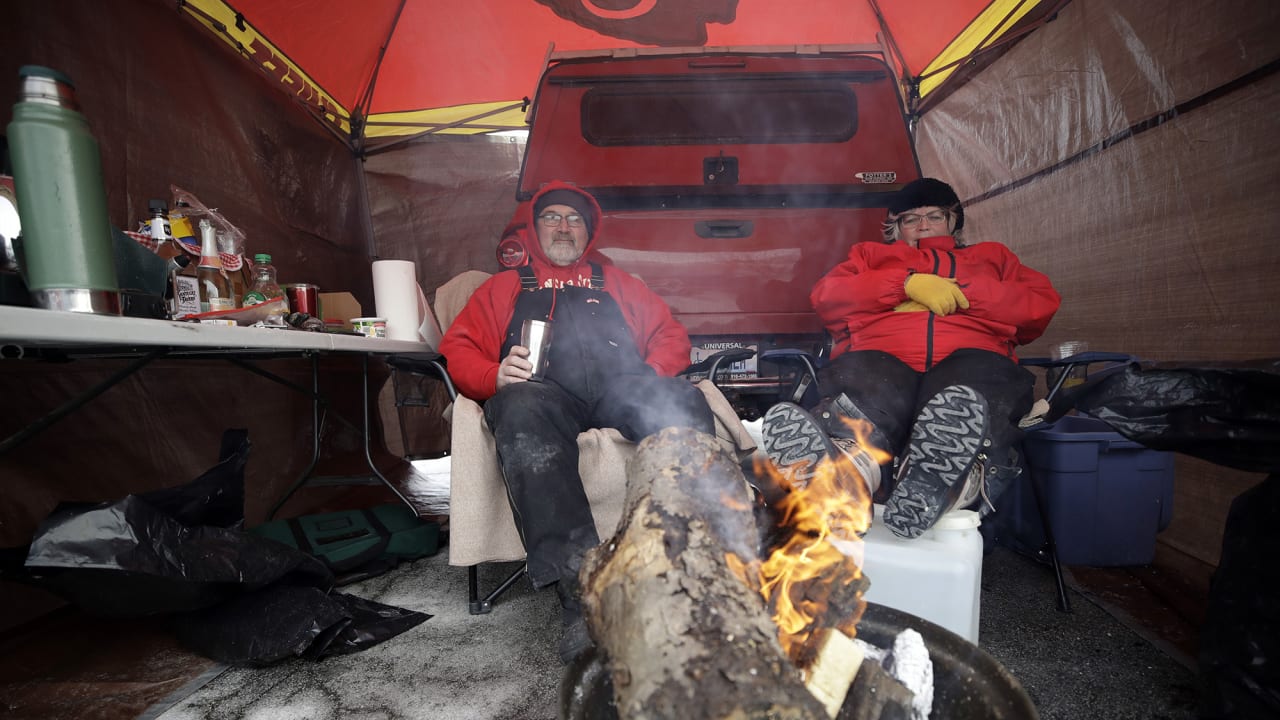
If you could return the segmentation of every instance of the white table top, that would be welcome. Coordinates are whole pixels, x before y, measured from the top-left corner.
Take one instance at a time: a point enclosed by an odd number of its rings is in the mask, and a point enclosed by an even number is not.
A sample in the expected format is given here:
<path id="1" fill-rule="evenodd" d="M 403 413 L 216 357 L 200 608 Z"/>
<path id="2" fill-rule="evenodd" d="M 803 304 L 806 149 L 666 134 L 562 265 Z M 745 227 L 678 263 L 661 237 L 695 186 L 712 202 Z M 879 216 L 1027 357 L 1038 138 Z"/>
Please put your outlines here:
<path id="1" fill-rule="evenodd" d="M 431 351 L 425 342 L 410 342 L 350 335 L 254 327 L 235 327 L 139 318 L 120 317 L 0 305 L 0 345 L 28 347 L 89 348 L 169 348 L 215 351 L 242 351 L 247 354 L 280 352 L 319 351 L 386 354 Z"/>

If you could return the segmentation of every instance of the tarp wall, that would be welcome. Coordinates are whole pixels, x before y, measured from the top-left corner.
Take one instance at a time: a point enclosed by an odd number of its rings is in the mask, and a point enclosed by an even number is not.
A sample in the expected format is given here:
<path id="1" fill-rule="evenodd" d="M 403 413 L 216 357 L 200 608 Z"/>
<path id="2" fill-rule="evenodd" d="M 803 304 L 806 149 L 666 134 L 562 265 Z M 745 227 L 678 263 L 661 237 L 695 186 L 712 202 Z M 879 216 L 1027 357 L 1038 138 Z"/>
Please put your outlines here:
<path id="1" fill-rule="evenodd" d="M 1273 314 L 1280 301 L 1280 211 L 1280 74 L 1280 4 L 1267 0 L 1234 0 L 1214 3 L 1075 0 L 1050 22 L 924 116 L 916 134 L 922 169 L 952 182 L 966 203 L 966 231 L 971 239 L 999 240 L 1015 250 L 1026 263 L 1047 273 L 1063 296 L 1063 306 L 1043 338 L 1026 353 L 1045 354 L 1054 343 L 1082 339 L 1094 350 L 1126 352 L 1154 361 L 1236 360 L 1280 356 L 1280 326 Z M 1228 504 L 1235 495 L 1262 478 L 1178 456 L 1173 525 L 1160 536 L 1161 548 L 1216 566 Z"/>
<path id="2" fill-rule="evenodd" d="M 128 229 L 147 216 L 147 199 L 168 196 L 170 183 L 192 192 L 246 232 L 249 252 L 271 252 L 282 281 L 310 281 L 326 289 L 349 289 L 371 309 L 367 219 L 357 164 L 347 148 L 230 51 L 212 42 L 164 0 L 103 3 L 81 0 L 49 3 L 7 2 L 0 6 L 0 128 L 9 122 L 21 64 L 45 64 L 67 73 L 76 82 L 80 104 L 101 146 L 110 220 Z M 311 460 L 311 405 L 305 396 L 227 363 L 215 361 L 160 361 L 148 367 L 0 459 L 0 548 L 27 543 L 36 525 L 60 500 L 96 501 L 191 480 L 214 463 L 223 428 L 247 427 L 254 446 L 247 469 L 247 512 L 251 523 L 260 522 L 272 503 Z M 119 360 L 85 360 L 67 364 L 0 359 L 0 436 L 4 438 L 125 365 Z M 352 474 L 363 462 L 358 433 L 329 416 L 320 471 Z M 327 360 L 321 390 L 333 394 L 334 410 L 359 423 L 359 362 Z M 0 583 L 0 629 L 19 618 L 26 597 L 20 588 Z M 305 359 L 264 362 L 264 367 L 303 387 L 311 387 L 310 365 Z"/>
<path id="3" fill-rule="evenodd" d="M 517 178 L 524 149 L 523 142 L 508 138 L 474 137 L 441 142 L 421 141 L 410 143 L 397 150 L 368 157 L 365 167 L 377 257 L 415 261 L 421 285 L 433 302 L 435 289 L 462 270 L 475 269 L 493 273 L 499 269 L 495 251 L 501 232 L 515 211 Z"/>

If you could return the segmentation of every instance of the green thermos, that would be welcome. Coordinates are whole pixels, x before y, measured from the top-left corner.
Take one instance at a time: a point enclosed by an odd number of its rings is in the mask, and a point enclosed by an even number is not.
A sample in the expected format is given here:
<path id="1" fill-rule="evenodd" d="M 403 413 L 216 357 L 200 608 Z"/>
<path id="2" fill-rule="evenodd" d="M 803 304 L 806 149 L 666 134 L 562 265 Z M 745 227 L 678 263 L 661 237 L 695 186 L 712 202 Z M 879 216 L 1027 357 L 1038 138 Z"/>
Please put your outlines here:
<path id="1" fill-rule="evenodd" d="M 66 75 L 46 67 L 28 65 L 20 69 L 19 98 L 7 129 L 22 232 L 22 264 L 34 305 L 48 309 L 119 315 L 120 299 L 99 147 L 77 103 L 73 83 Z"/>

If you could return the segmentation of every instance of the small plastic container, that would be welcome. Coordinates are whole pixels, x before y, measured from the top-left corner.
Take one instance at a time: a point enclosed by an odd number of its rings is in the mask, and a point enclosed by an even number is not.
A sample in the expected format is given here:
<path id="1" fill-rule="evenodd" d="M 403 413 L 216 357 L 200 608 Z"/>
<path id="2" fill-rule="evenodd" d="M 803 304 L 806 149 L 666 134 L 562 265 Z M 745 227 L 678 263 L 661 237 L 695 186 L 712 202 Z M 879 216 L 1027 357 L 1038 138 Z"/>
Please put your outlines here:
<path id="1" fill-rule="evenodd" d="M 906 540 L 893 535 L 883 523 L 883 505 L 876 505 L 874 522 L 864 538 L 863 574 L 871 583 L 864 599 L 918 616 L 943 627 L 974 643 L 978 643 L 983 543 L 979 530 L 980 520 L 976 512 L 968 510 L 953 511 L 942 516 L 932 528 L 916 539 Z"/>
<path id="2" fill-rule="evenodd" d="M 386 319 L 381 317 L 363 317 L 361 318 L 352 318 L 351 322 L 354 330 L 370 338 L 386 338 Z"/>

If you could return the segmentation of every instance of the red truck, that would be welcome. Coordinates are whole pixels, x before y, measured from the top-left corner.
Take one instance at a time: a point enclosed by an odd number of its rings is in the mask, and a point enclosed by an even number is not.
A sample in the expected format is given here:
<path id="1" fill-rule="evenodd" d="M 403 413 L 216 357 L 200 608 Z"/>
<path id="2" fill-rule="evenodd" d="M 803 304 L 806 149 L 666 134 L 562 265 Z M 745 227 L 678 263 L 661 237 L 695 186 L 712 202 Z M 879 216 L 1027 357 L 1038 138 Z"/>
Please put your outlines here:
<path id="1" fill-rule="evenodd" d="M 667 302 L 692 336 L 694 362 L 727 347 L 755 349 L 757 355 L 737 362 L 717 381 L 743 417 L 750 420 L 796 388 L 798 364 L 769 359 L 780 348 L 795 348 L 821 357 L 826 349 L 824 329 L 809 304 L 809 291 L 820 277 L 845 258 L 852 243 L 880 239 L 888 196 L 920 175 L 898 86 L 878 46 L 752 49 L 636 49 L 552 56 L 530 111 L 531 127 L 518 186 L 518 200 L 526 203 L 541 185 L 556 178 L 572 182 L 596 195 L 607 217 L 596 247 L 611 262 L 640 277 Z"/>

